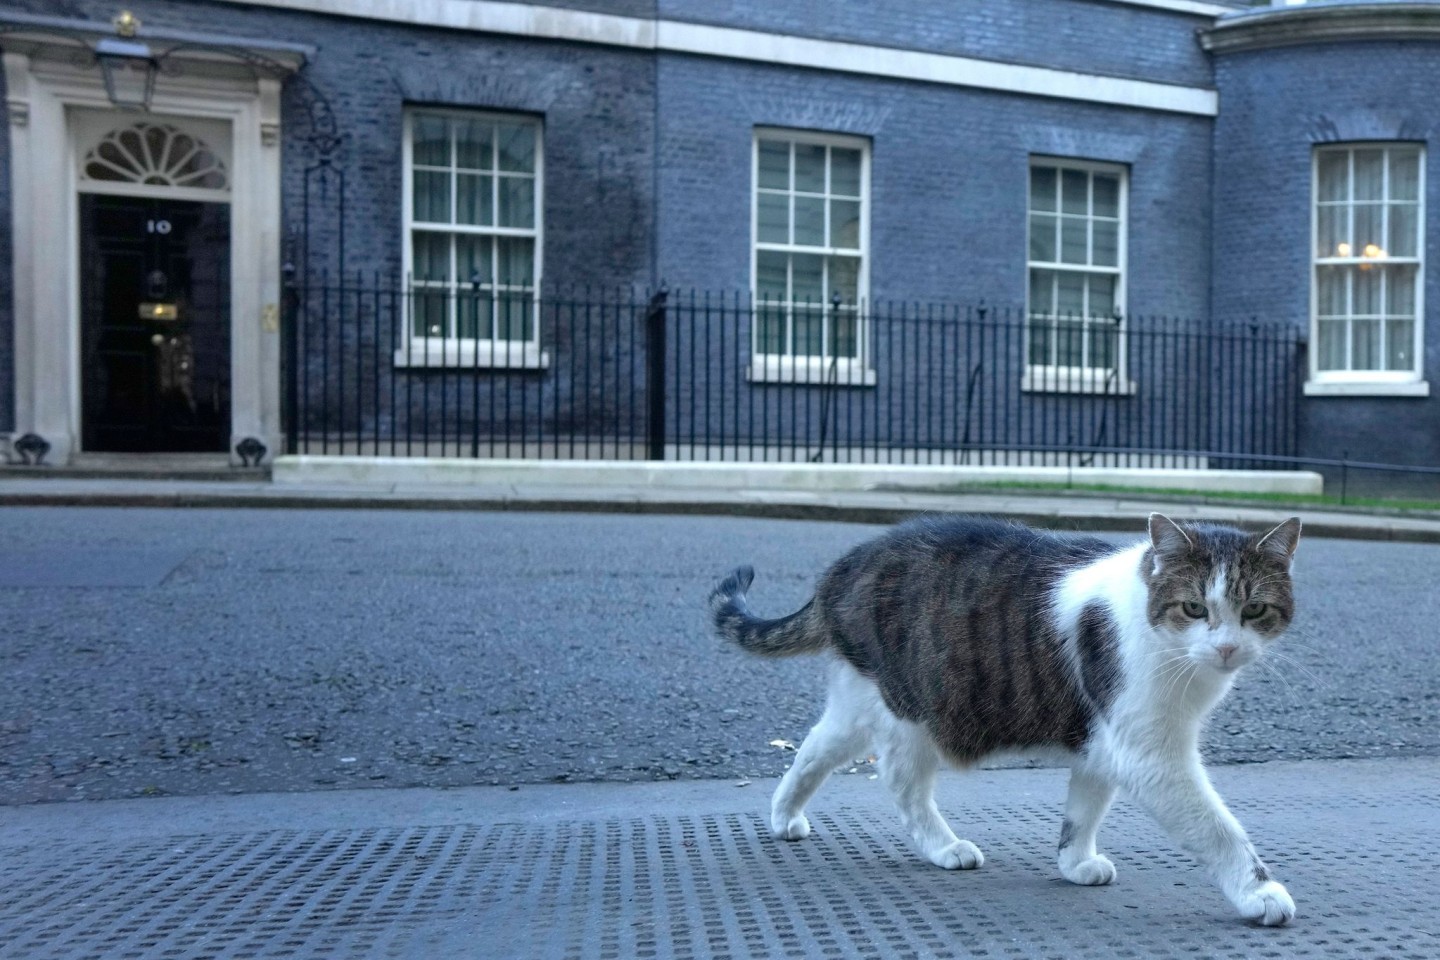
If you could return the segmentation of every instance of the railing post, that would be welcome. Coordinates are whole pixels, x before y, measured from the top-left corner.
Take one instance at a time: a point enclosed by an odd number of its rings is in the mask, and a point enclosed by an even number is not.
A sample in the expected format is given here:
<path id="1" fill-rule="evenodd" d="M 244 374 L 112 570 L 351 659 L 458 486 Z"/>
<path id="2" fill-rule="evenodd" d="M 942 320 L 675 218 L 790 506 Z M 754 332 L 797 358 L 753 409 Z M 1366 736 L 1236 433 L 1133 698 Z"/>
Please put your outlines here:
<path id="1" fill-rule="evenodd" d="M 664 461 L 665 457 L 666 390 L 665 385 L 668 287 L 663 282 L 651 298 L 646 311 L 646 378 L 647 400 L 647 459 Z"/>
<path id="2" fill-rule="evenodd" d="M 282 349 L 282 370 L 286 379 L 282 422 L 284 426 L 286 452 L 293 455 L 300 452 L 298 446 L 300 412 L 299 407 L 299 364 L 301 360 L 299 347 L 300 297 L 297 280 L 297 269 L 294 263 L 287 260 L 282 267 L 283 285 L 280 318 L 283 330 Z"/>

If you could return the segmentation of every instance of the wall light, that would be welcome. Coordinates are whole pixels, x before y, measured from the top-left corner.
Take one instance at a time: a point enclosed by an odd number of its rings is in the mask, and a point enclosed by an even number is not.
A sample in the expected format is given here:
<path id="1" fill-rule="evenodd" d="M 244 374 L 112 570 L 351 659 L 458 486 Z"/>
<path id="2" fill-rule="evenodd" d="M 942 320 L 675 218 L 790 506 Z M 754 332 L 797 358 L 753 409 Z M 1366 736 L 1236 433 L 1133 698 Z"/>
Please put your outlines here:
<path id="1" fill-rule="evenodd" d="M 105 88 L 111 103 L 122 109 L 136 111 L 148 111 L 153 94 L 158 65 L 148 45 L 134 38 L 141 21 L 128 11 L 122 11 L 113 21 L 117 35 L 100 39 L 95 46 L 96 57 L 102 71 Z"/>

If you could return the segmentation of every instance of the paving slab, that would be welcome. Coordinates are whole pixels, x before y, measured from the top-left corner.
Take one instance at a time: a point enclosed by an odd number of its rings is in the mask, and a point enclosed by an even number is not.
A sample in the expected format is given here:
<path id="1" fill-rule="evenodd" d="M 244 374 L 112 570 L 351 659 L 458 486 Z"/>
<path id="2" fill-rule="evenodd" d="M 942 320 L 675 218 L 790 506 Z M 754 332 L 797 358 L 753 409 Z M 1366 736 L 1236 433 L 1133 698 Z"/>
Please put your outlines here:
<path id="1" fill-rule="evenodd" d="M 1130 804 L 1119 801 L 1102 829 L 1101 846 L 1118 864 L 1119 880 L 1107 888 L 1080 888 L 1061 881 L 1053 864 L 1065 784 L 1060 770 L 989 770 L 943 776 L 937 798 L 958 832 L 980 844 L 988 859 L 978 871 L 946 872 L 924 863 L 908 848 L 888 798 L 865 764 L 833 778 L 811 805 L 814 834 L 798 844 L 774 841 L 764 823 L 772 781 L 720 781 L 337 792 L 85 802 L 0 808 L 0 858 L 7 878 L 0 904 L 0 945 L 12 959 L 378 957 L 591 960 L 645 958 L 1276 957 L 1434 957 L 1440 954 L 1440 892 L 1433 880 L 1440 829 L 1440 759 L 1253 764 L 1216 768 L 1214 780 L 1298 905 L 1297 919 L 1286 929 L 1261 928 L 1236 918 L 1209 880 Z"/>

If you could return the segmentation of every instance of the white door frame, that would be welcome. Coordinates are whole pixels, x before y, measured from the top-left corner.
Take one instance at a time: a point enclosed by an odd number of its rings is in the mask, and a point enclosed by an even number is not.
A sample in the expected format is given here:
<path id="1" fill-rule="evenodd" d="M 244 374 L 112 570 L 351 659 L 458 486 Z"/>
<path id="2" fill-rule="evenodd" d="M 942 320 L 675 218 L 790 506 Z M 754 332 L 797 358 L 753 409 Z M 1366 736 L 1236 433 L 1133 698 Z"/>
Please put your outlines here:
<path id="1" fill-rule="evenodd" d="M 37 433 L 52 445 L 46 462 L 64 465 L 80 450 L 81 405 L 78 201 L 80 163 L 72 114 L 76 108 L 112 111 L 99 70 L 66 57 L 41 57 L 9 49 L 3 54 L 9 100 L 15 348 L 15 434 Z M 228 124 L 231 189 L 231 460 L 238 463 L 234 447 L 244 437 L 256 437 L 275 455 L 281 444 L 279 307 L 280 297 L 280 79 L 204 69 L 205 61 L 194 61 L 195 69 L 160 76 L 150 108 L 157 114 L 218 120 Z M 116 127 L 144 116 L 115 110 Z"/>

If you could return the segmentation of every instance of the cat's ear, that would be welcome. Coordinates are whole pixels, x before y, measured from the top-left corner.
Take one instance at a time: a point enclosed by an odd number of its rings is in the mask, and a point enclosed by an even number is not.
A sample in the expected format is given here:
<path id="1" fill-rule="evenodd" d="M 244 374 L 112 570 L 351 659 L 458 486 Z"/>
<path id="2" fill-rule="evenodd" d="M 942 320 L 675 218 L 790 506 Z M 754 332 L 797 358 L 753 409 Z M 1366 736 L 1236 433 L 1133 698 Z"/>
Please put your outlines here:
<path id="1" fill-rule="evenodd" d="M 1263 554 L 1281 563 L 1288 565 L 1292 560 L 1299 541 L 1301 530 L 1301 521 L 1297 516 L 1284 521 L 1265 533 L 1257 535 L 1253 540 L 1253 547 Z"/>
<path id="2" fill-rule="evenodd" d="M 1149 518 L 1148 525 L 1149 534 L 1152 545 L 1159 556 L 1175 556 L 1189 551 L 1193 546 L 1193 540 L 1179 525 L 1169 518 L 1159 513 L 1152 513 Z"/>

